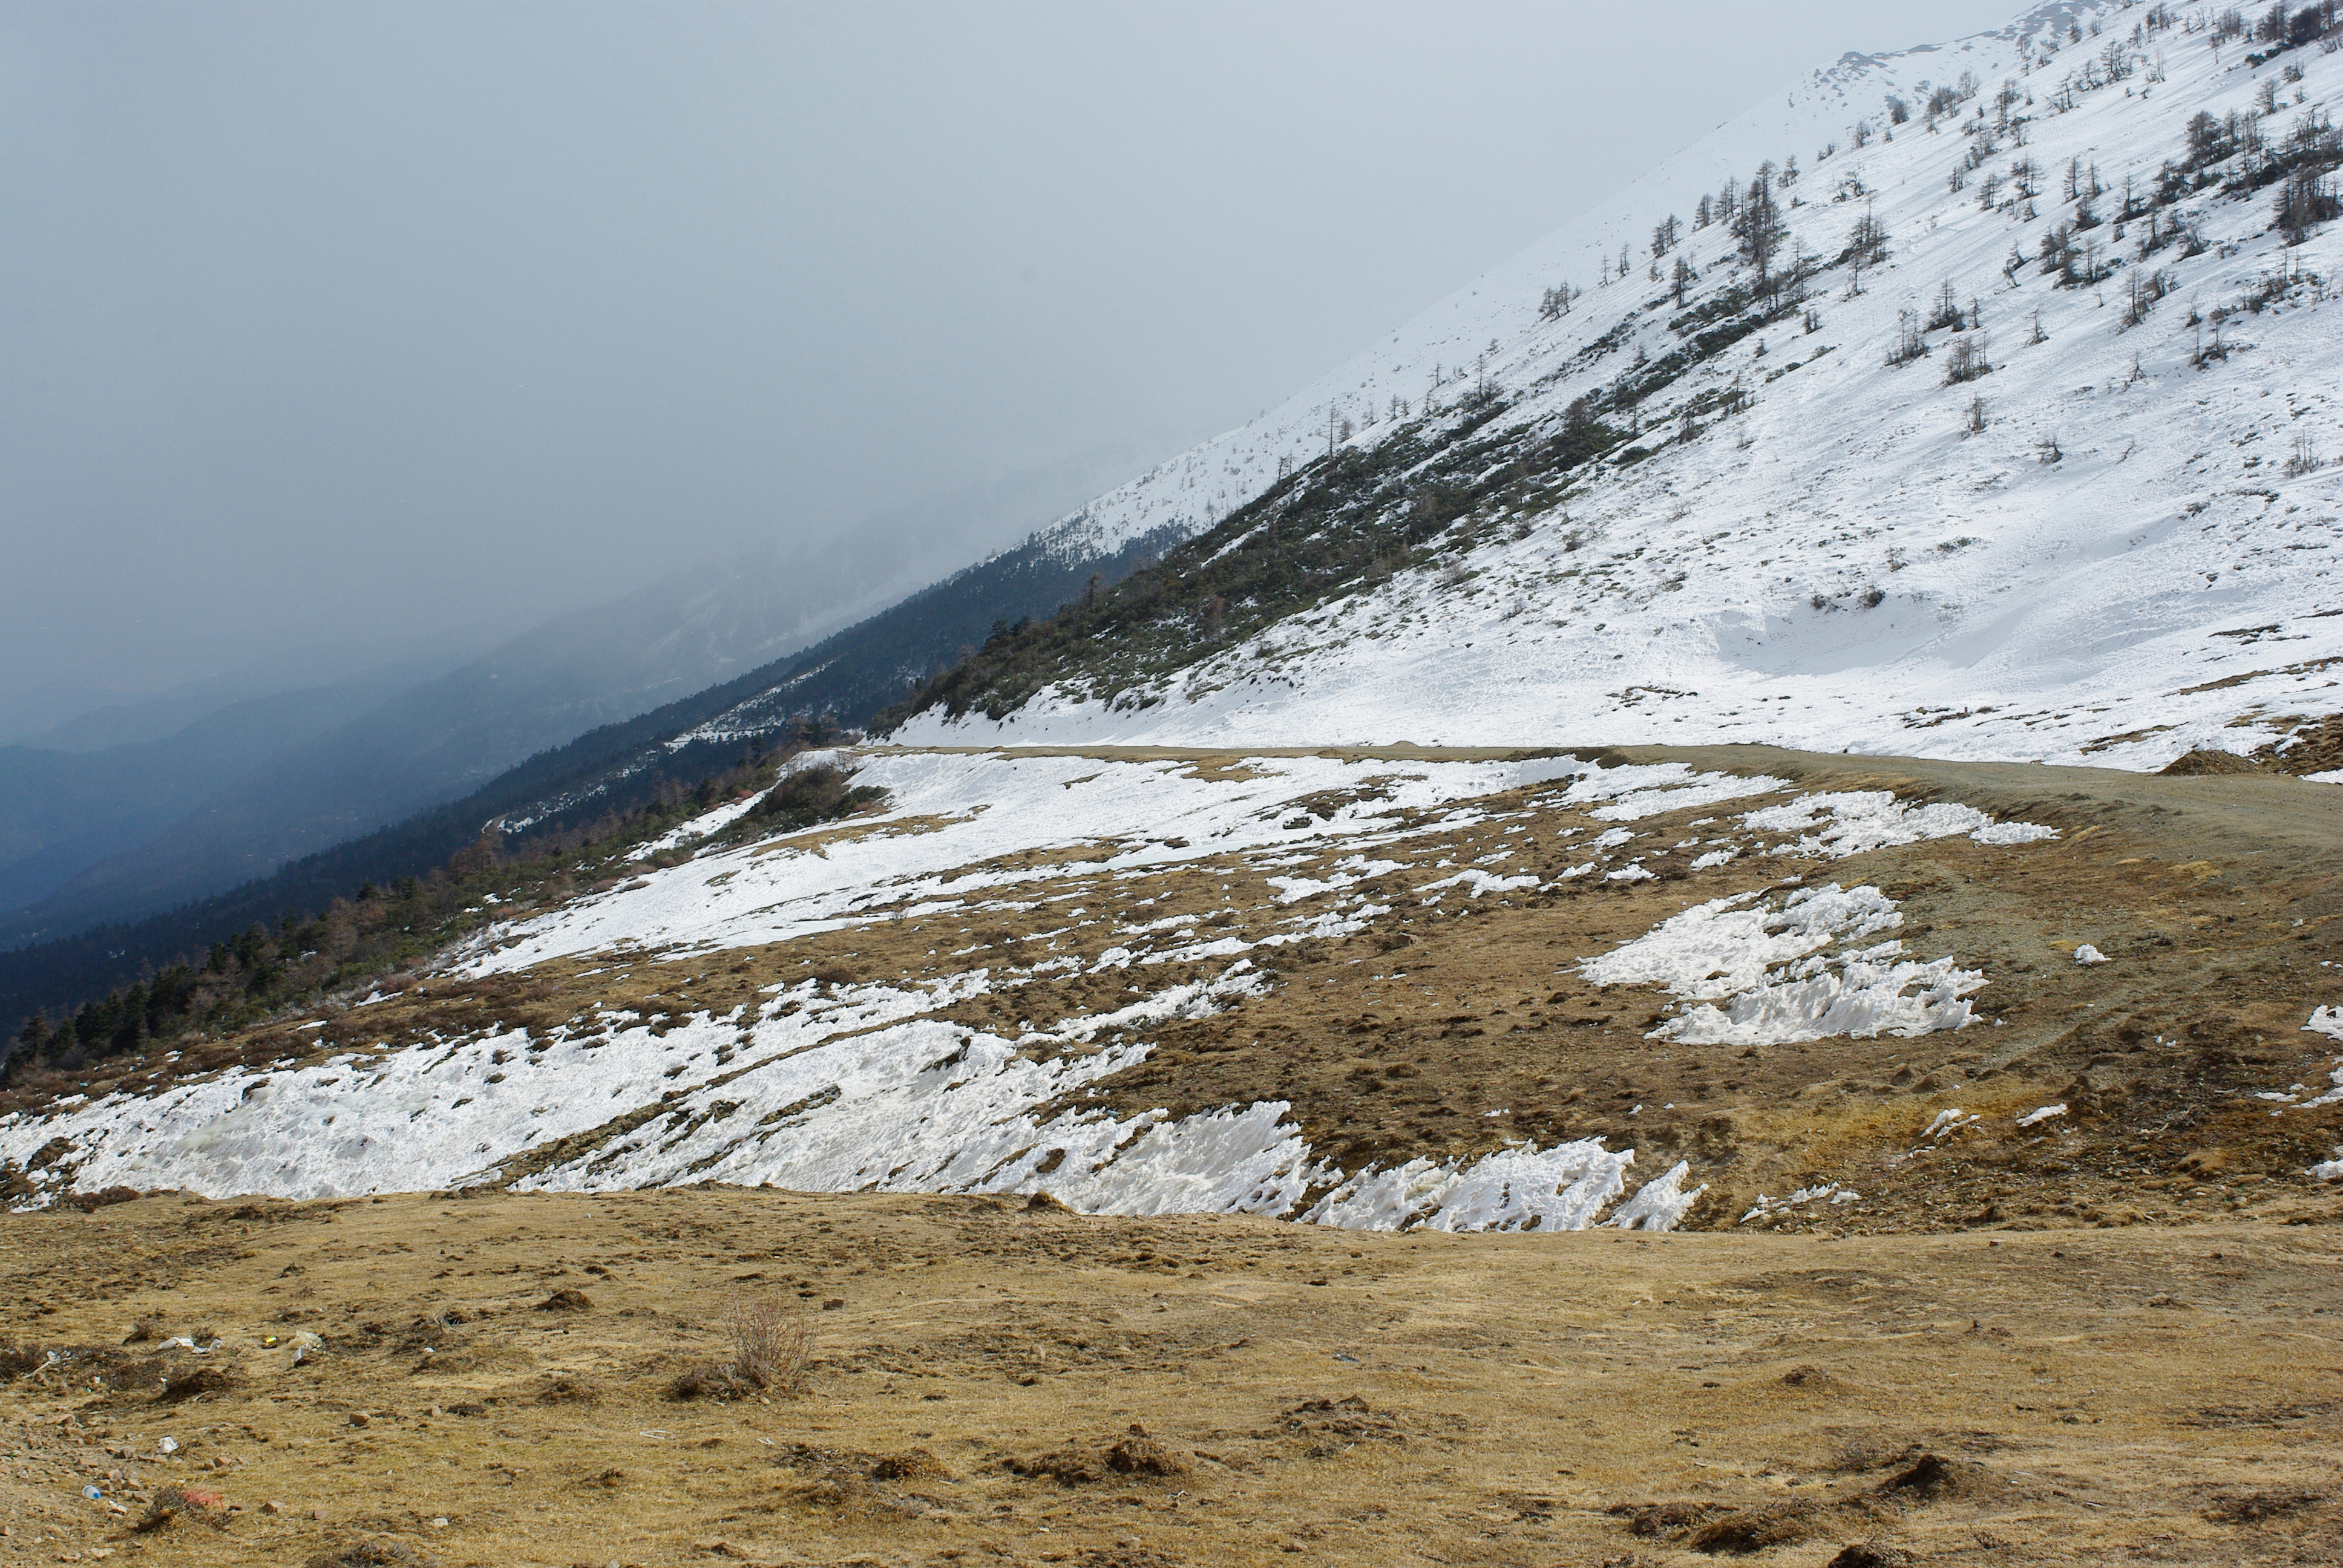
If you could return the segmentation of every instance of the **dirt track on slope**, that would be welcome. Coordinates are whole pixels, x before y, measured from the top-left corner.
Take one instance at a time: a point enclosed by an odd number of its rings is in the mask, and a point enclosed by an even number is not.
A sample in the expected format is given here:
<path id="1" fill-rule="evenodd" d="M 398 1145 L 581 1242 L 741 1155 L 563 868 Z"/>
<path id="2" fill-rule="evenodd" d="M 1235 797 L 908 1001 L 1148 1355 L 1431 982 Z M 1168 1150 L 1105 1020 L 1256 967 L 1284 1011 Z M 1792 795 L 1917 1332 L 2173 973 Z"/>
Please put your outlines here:
<path id="1" fill-rule="evenodd" d="M 2336 1230 L 2246 1215 L 2186 1227 L 1926 1236 L 1350 1234 L 1244 1219 L 1087 1219 L 989 1199 L 800 1195 L 708 1188 L 652 1194 L 240 1204 L 172 1198 L 13 1220 L 0 1239 L 6 1340 L 105 1352 L 11 1383 L 0 1560 L 287 1563 L 389 1543 L 449 1564 L 950 1563 L 1686 1564 L 1754 1549 L 1768 1563 L 2313 1563 L 2343 1556 Z M 766 1291 L 811 1325 L 814 1365 L 802 1398 L 678 1402 L 666 1392 L 676 1375 L 724 1355 L 727 1302 Z M 170 1484 L 217 1493 L 219 1528 L 185 1517 L 146 1535 L 130 1524 Z M 224 1335 L 209 1357 L 120 1342 L 152 1313 L 155 1333 Z M 289 1369 L 261 1336 L 317 1331 L 326 1348 Z M 203 1362 L 226 1375 L 176 1401 L 158 1385 Z M 571 1311 L 537 1305 L 562 1289 L 585 1294 Z"/>

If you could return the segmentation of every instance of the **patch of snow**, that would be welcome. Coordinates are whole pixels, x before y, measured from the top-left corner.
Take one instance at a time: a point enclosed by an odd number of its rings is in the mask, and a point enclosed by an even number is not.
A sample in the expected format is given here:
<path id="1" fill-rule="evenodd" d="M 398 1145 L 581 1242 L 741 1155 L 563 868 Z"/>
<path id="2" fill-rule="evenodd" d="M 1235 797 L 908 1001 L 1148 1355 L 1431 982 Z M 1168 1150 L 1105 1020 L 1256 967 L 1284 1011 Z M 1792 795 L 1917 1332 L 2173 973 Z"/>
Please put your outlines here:
<path id="1" fill-rule="evenodd" d="M 1582 1139 L 1540 1151 L 1534 1143 L 1497 1151 L 1474 1161 L 1415 1159 L 1388 1169 L 1371 1169 L 1345 1181 L 1301 1217 L 1303 1221 L 1349 1229 L 1472 1231 L 1578 1230 L 1588 1228 L 1624 1189 L 1624 1173 L 1634 1159 L 1633 1151 L 1610 1151 L 1599 1139 Z"/>
<path id="2" fill-rule="evenodd" d="M 1664 1174 L 1644 1183 L 1633 1197 L 1618 1206 L 1603 1224 L 1629 1230 L 1673 1231 L 1694 1201 L 1707 1190 L 1706 1183 L 1685 1191 L 1680 1185 L 1689 1171 L 1688 1162 L 1679 1161 Z"/>
<path id="3" fill-rule="evenodd" d="M 1457 872 L 1452 876 L 1415 887 L 1414 891 L 1420 894 L 1453 887 L 1465 887 L 1471 898 L 1477 899 L 1484 894 L 1509 891 L 1535 887 L 1542 879 L 1535 875 L 1503 877 L 1473 868 Z M 1438 902 L 1437 899 L 1426 899 L 1425 903 Z"/>
<path id="4" fill-rule="evenodd" d="M 1773 1217 L 1791 1209 L 1825 1199 L 1834 1205 L 1861 1201 L 1859 1193 L 1835 1181 L 1798 1189 L 1780 1198 L 1771 1198 L 1760 1192 L 1752 1207 L 1735 1223 L 1746 1223 L 1753 1220 Z"/>
<path id="5" fill-rule="evenodd" d="M 1867 936 L 1901 926 L 1902 915 L 1878 888 L 1862 885 L 1849 890 L 1835 883 L 1791 892 L 1778 908 L 1750 907 L 1762 894 L 1752 892 L 1710 900 L 1686 910 L 1612 951 L 1585 960 L 1579 966 L 1584 978 L 1597 985 L 1640 983 L 1664 985 L 1677 996 L 1715 1000 L 1761 984 L 1769 967 L 1804 957 L 1836 940 Z"/>
<path id="6" fill-rule="evenodd" d="M 1573 790 L 1574 795 L 1596 783 L 1614 792 L 1627 787 L 1612 803 L 1594 808 L 1587 814 L 1600 820 L 1631 821 L 1663 813 L 1762 794 L 1787 788 L 1785 781 L 1763 775 L 1738 777 L 1716 775 L 1695 776 L 1688 765 L 1672 763 L 1609 770 L 1612 775 L 1624 771 L 1635 777 L 1623 781 L 1604 774 Z"/>
<path id="7" fill-rule="evenodd" d="M 2046 1121 L 2067 1114 L 2067 1106 L 2064 1101 L 2040 1107 L 2014 1119 L 2018 1128 L 2031 1127 Z"/>
<path id="8" fill-rule="evenodd" d="M 1902 943 L 1894 941 L 1839 958 L 1814 958 L 1767 977 L 1764 984 L 1734 996 L 1722 1006 L 1699 1003 L 1654 1033 L 1688 1044 L 1756 1045 L 1805 1041 L 1837 1036 L 1869 1039 L 1882 1033 L 1908 1037 L 1963 1028 L 1975 1020 L 1966 995 L 1985 984 L 1981 972 L 1958 969 L 1950 957 L 1926 963 L 1897 960 Z"/>
<path id="9" fill-rule="evenodd" d="M 639 861 L 679 849 L 690 843 L 712 835 L 741 819 L 765 798 L 767 791 L 759 791 L 743 799 L 727 803 L 689 819 L 636 849 L 629 859 Z"/>
<path id="10" fill-rule="evenodd" d="M 1596 984 L 1655 983 L 1698 1002 L 1650 1034 L 1690 1044 L 1773 1044 L 1845 1035 L 1865 1039 L 1885 1032 L 1906 1037 L 1964 1027 L 1974 1019 L 1966 997 L 1985 984 L 1981 971 L 1958 969 L 1951 958 L 1922 962 L 1903 959 L 1900 940 L 1834 955 L 1818 955 L 1822 947 L 1896 928 L 1903 917 L 1876 887 L 1842 888 L 1836 883 L 1791 892 L 1778 908 L 1751 907 L 1755 893 L 1707 901 L 1672 917 L 1643 936 L 1580 965 L 1583 976 Z"/>
<path id="11" fill-rule="evenodd" d="M 2001 823 L 1974 808 L 1956 803 L 1936 802 L 1915 807 L 1896 799 L 1891 791 L 1826 792 L 1806 795 L 1783 805 L 1744 813 L 1743 826 L 1756 832 L 1801 834 L 1796 842 L 1775 846 L 1771 854 L 1835 859 L 1931 839 L 1965 835 L 1978 842 L 2017 844 L 2056 836 L 2054 829 L 2025 823 Z"/>

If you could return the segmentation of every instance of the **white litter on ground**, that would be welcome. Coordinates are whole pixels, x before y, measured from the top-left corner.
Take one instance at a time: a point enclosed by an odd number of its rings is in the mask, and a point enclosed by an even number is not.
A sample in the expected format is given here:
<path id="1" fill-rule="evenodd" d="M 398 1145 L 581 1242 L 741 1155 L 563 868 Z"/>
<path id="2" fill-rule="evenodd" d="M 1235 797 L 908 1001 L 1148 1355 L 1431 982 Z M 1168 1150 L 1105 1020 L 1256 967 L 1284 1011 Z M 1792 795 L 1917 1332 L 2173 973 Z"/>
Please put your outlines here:
<path id="1" fill-rule="evenodd" d="M 2301 1083 L 2293 1084 L 2286 1091 L 2257 1091 L 2254 1098 L 2280 1102 L 2284 1110 L 2306 1110 L 2343 1103 L 2343 1056 L 2333 1060 L 2328 1077 L 2328 1086 L 2320 1091 Z M 2332 1039 L 2343 1040 L 2343 1010 L 2322 1005 L 2314 1010 L 2302 1030 L 2319 1033 Z"/>
<path id="2" fill-rule="evenodd" d="M 1949 1108 L 1939 1111 L 1919 1135 L 1925 1139 L 1940 1139 L 1980 1121 L 1981 1118 L 1976 1114 L 1966 1112 L 1958 1108 Z"/>

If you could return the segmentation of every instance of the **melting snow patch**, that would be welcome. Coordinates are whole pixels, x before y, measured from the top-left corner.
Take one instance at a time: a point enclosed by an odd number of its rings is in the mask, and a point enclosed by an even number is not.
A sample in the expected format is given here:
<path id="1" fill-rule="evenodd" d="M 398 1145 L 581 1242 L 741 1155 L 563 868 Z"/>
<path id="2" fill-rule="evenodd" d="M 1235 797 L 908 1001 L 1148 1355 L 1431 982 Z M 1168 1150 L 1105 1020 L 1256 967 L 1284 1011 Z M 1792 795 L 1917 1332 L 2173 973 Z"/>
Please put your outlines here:
<path id="1" fill-rule="evenodd" d="M 1834 1206 L 1861 1201 L 1860 1192 L 1835 1181 L 1798 1189 L 1781 1198 L 1771 1198 L 1760 1192 L 1752 1208 L 1741 1217 L 1737 1223 L 1775 1216 L 1787 1210 L 1825 1199 Z"/>
<path id="2" fill-rule="evenodd" d="M 1978 1122 L 1982 1119 L 1975 1114 L 1967 1113 L 1956 1107 L 1939 1111 L 1920 1135 L 1924 1138 L 1943 1138 Z M 2058 1108 L 2063 1112 L 2063 1106 Z"/>
<path id="3" fill-rule="evenodd" d="M 1663 1175 L 1645 1183 L 1633 1197 L 1623 1202 L 1603 1224 L 1624 1229 L 1655 1231 L 1674 1230 L 1694 1201 L 1707 1190 L 1705 1183 L 1686 1192 L 1680 1185 L 1689 1171 L 1688 1162 L 1679 1161 Z"/>
<path id="4" fill-rule="evenodd" d="M 2016 1118 L 2016 1126 L 2022 1128 L 2030 1127 L 2049 1120 L 2066 1115 L 2068 1108 L 2063 1101 L 2038 1108 Z"/>
<path id="5" fill-rule="evenodd" d="M 1566 799 L 1574 804 L 1609 795 L 1616 799 L 1587 813 L 1600 820 L 1630 821 L 1662 813 L 1773 792 L 1788 787 L 1785 780 L 1761 775 L 1746 778 L 1715 775 L 1696 775 L 1687 765 L 1672 763 L 1644 767 L 1623 767 L 1594 775 L 1574 787 Z"/>
<path id="6" fill-rule="evenodd" d="M 2074 951 L 2073 958 L 2076 964 L 2087 966 L 2106 963 L 2111 961 L 2092 944 L 2087 943 L 2078 946 Z"/>
<path id="7" fill-rule="evenodd" d="M 2343 1146 L 2338 1146 L 2331 1151 L 2335 1158 L 2317 1163 L 2308 1168 L 2305 1173 L 2315 1180 L 2328 1181 L 2343 1180 Z"/>
<path id="8" fill-rule="evenodd" d="M 1581 965 L 1583 976 L 1595 984 L 1656 983 L 1699 1003 L 1649 1035 L 1694 1044 L 1774 1044 L 1846 1035 L 1865 1039 L 1885 1032 L 1907 1037 L 1965 1026 L 1973 1020 L 1966 996 L 1985 984 L 1981 972 L 1958 969 L 1950 958 L 1923 963 L 1905 959 L 1899 940 L 1842 954 L 1809 956 L 1835 942 L 1875 934 L 1901 925 L 1901 915 L 1877 888 L 1829 885 L 1791 892 L 1779 908 L 1749 907 L 1756 893 L 1708 901 L 1671 918 L 1645 935 Z"/>
<path id="9" fill-rule="evenodd" d="M 1831 884 L 1791 893 L 1779 909 L 1746 907 L 1761 895 L 1750 893 L 1715 900 L 1690 908 L 1611 952 L 1585 960 L 1580 967 L 1584 977 L 1594 984 L 1657 983 L 1682 996 L 1713 1000 L 1761 983 L 1769 966 L 1803 957 L 1842 938 L 1865 936 L 1897 928 L 1903 917 L 1875 886 L 1848 890 Z"/>
<path id="10" fill-rule="evenodd" d="M 2258 1091 L 2254 1098 L 2282 1102 L 2287 1109 L 2305 1110 L 2343 1103 L 2343 1056 L 2334 1060 L 2328 1079 L 2330 1087 L 2314 1094 L 2310 1086 L 2296 1083 L 2285 1091 Z M 2343 1009 L 2332 1009 L 2322 1005 L 2315 1010 L 2303 1028 L 2304 1031 L 2321 1033 L 2332 1039 L 2343 1039 Z"/>
<path id="11" fill-rule="evenodd" d="M 1369 860 L 1361 856 L 1353 856 L 1337 864 L 1334 874 L 1322 880 L 1304 877 L 1273 877 L 1266 879 L 1267 885 L 1277 890 L 1277 901 L 1281 904 L 1289 904 L 1303 899 L 1350 888 L 1361 882 L 1403 868 L 1402 862 L 1385 859 Z"/>
<path id="12" fill-rule="evenodd" d="M 1533 1143 L 1495 1152 L 1470 1165 L 1420 1158 L 1389 1169 L 1370 1170 L 1344 1181 L 1301 1217 L 1303 1221 L 1349 1229 L 1472 1231 L 1581 1230 L 1589 1227 L 1624 1188 L 1624 1172 L 1634 1158 L 1633 1151 L 1609 1151 L 1599 1138 L 1564 1142 L 1541 1153 Z"/>
<path id="13" fill-rule="evenodd" d="M 1462 885 L 1468 888 L 1470 897 L 1476 899 L 1483 894 L 1514 890 L 1536 886 L 1541 879 L 1535 875 L 1500 877 L 1474 868 L 1463 870 L 1446 878 L 1421 885 L 1414 890 L 1418 894 Z M 1437 898 L 1423 900 L 1427 903 L 1437 903 Z"/>
<path id="14" fill-rule="evenodd" d="M 1310 940 L 1334 940 L 1368 930 L 1376 918 L 1392 912 L 1393 905 L 1368 903 L 1347 911 L 1340 910 L 1329 911 L 1302 923 L 1297 930 L 1272 934 L 1262 938 L 1261 945 L 1272 947 Z"/>
<path id="15" fill-rule="evenodd" d="M 1838 1036 L 1871 1038 L 1885 1032 L 1906 1038 L 1964 1027 L 1975 1020 L 1966 995 L 1985 984 L 1981 972 L 1957 969 L 1950 957 L 1926 963 L 1899 960 L 1901 942 L 1893 941 L 1839 958 L 1814 958 L 1768 976 L 1766 983 L 1733 998 L 1722 1007 L 1697 1005 L 1654 1033 L 1689 1044 L 1755 1045 L 1802 1041 Z"/>
<path id="16" fill-rule="evenodd" d="M 1890 791 L 1829 792 L 1807 795 L 1780 806 L 1760 809 L 1742 815 L 1743 825 L 1755 831 L 1801 834 L 1795 842 L 1777 845 L 1769 852 L 1815 858 L 1842 858 L 1923 840 L 1965 835 L 1980 843 L 2012 845 L 2056 837 L 2056 829 L 2026 823 L 2001 823 L 1972 807 L 1941 801 L 1916 807 L 1898 801 Z"/>
<path id="17" fill-rule="evenodd" d="M 629 859 L 639 861 L 678 849 L 691 842 L 721 830 L 744 816 L 764 799 L 766 791 L 760 791 L 746 799 L 721 806 L 690 819 L 638 849 Z M 492 896 L 488 901 L 492 903 L 497 901 Z"/>

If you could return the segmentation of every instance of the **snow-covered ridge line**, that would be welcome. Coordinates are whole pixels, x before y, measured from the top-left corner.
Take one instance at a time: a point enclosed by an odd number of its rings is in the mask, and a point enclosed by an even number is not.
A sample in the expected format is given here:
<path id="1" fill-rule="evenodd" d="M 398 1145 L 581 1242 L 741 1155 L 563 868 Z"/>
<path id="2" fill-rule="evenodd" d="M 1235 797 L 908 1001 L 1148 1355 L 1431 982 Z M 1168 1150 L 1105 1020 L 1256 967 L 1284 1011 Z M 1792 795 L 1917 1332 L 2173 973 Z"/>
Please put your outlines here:
<path id="1" fill-rule="evenodd" d="M 1332 600 L 1172 675 L 1146 707 L 1074 682 L 1046 690 L 1002 723 L 922 715 L 900 734 L 908 741 L 1513 744 L 1555 736 L 1648 744 L 1754 740 L 1812 749 L 2157 768 L 2191 748 L 2254 749 L 2286 733 L 2257 716 L 2336 713 L 2343 638 L 2333 563 L 2343 538 L 2343 369 L 2325 314 L 2343 248 L 2338 224 L 2280 225 L 2256 145 L 2316 170 L 2331 158 L 2343 55 L 2219 37 L 2211 7 L 2109 4 L 2046 5 L 1994 35 L 1841 64 L 1747 115 L 1326 377 L 1261 425 L 1196 451 L 1091 508 L 1098 518 L 1203 494 L 1223 513 L 1275 480 L 1276 457 L 1370 446 L 1484 384 L 1504 403 L 1500 427 L 1547 433 L 1721 321 L 1740 336 L 1606 417 L 1636 427 L 1633 464 L 1595 464 L 1557 509 L 1499 518 L 1471 548 Z M 1818 266 L 1785 315 L 1746 304 L 1757 271 L 1726 222 L 1695 220 L 1765 166 L 1783 229 L 1778 254 Z M 1548 317 L 1539 307 L 1567 283 L 1574 303 Z"/>
<path id="2" fill-rule="evenodd" d="M 2049 0 L 1994 31 L 1946 45 L 1867 55 L 1851 51 L 1723 126 L 1556 234 L 1469 284 L 1259 417 L 1215 437 L 1085 504 L 1035 537 L 1065 554 L 1104 554 L 1139 531 L 1172 524 L 1192 538 L 1263 492 L 1279 477 L 1319 454 L 1347 417 L 1355 434 L 1342 438 L 1371 441 L 1390 423 L 1391 399 L 1404 398 L 1413 408 L 1425 393 L 1464 379 L 1487 335 L 1501 344 L 1531 325 L 1543 287 L 1562 277 L 1584 281 L 1604 270 L 1623 242 L 1640 249 L 1664 208 L 1690 215 L 1702 194 L 1747 172 L 1765 157 L 1804 156 L 1814 136 L 1845 139 L 1865 115 L 1885 123 L 1888 95 L 1916 95 L 1920 79 L 1952 83 L 1965 68 L 1978 75 L 2006 67 L 2048 35 L 2120 8 L 2113 1 Z"/>

